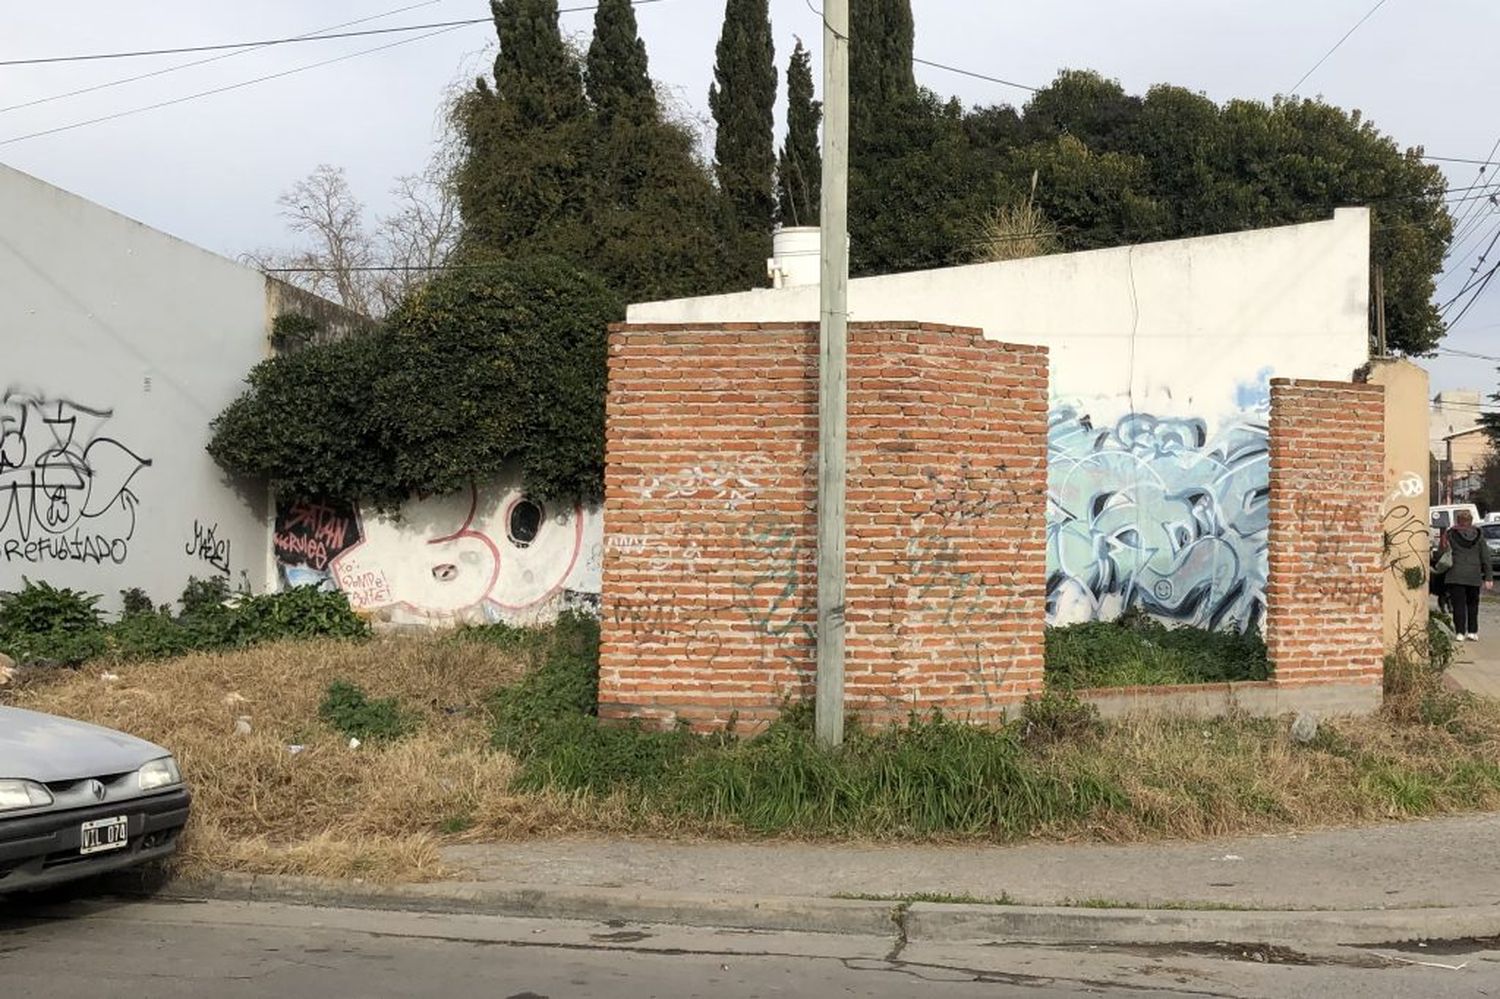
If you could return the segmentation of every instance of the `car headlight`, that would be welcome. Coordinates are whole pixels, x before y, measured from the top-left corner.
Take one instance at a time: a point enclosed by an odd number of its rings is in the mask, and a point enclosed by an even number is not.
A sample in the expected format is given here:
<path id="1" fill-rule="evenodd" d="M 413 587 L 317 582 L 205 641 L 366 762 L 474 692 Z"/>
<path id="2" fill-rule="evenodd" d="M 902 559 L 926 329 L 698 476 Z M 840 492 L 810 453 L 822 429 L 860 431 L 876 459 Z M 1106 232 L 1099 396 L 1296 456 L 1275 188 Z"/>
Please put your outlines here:
<path id="1" fill-rule="evenodd" d="M 50 792 L 43 785 L 28 780 L 0 779 L 0 812 L 5 811 L 47 806 L 52 804 L 54 799 Z"/>
<path id="2" fill-rule="evenodd" d="M 181 774 L 174 758 L 169 756 L 146 763 L 138 772 L 139 790 L 149 791 L 182 783 Z"/>

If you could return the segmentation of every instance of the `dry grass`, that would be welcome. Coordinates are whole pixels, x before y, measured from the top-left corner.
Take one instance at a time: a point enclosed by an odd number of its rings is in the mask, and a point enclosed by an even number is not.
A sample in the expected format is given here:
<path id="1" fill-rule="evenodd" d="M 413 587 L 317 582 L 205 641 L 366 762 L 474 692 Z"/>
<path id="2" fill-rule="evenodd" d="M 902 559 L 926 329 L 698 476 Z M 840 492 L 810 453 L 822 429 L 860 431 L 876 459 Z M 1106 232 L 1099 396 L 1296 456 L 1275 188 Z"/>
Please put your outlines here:
<path id="1" fill-rule="evenodd" d="M 7 702 L 123 729 L 160 743 L 178 754 L 197 798 L 181 861 L 186 869 L 300 874 L 382 881 L 429 880 L 445 876 L 439 850 L 445 843 L 582 833 L 746 837 L 737 823 L 713 820 L 629 788 L 605 797 L 512 791 L 517 762 L 489 748 L 490 720 L 481 701 L 527 668 L 526 655 L 486 645 L 417 639 L 276 644 L 242 652 L 110 667 L 119 679 L 105 680 L 103 666 L 57 672 L 6 694 Z M 1284 720 L 1139 720 L 1101 726 L 1096 734 L 1025 743 L 1018 763 L 1030 781 L 1113 788 L 1119 796 L 1110 807 L 1063 809 L 1052 824 L 1028 830 L 1035 837 L 1120 841 L 1281 831 L 1500 807 L 1500 704 L 1450 697 L 1425 722 L 1385 717 L 1328 722 L 1312 746 L 1292 743 Z M 398 742 L 355 748 L 317 719 L 319 703 L 334 680 L 356 683 L 373 698 L 394 697 L 422 719 L 415 734 Z M 238 716 L 249 716 L 252 734 L 234 734 Z"/>
<path id="2" fill-rule="evenodd" d="M 1317 739 L 1308 747 L 1293 743 L 1284 721 L 1241 718 L 1209 723 L 1187 719 L 1143 719 L 1107 726 L 1095 744 L 1062 743 L 1046 748 L 1040 765 L 1059 776 L 1091 772 L 1118 786 L 1129 800 L 1129 808 L 1112 810 L 1049 832 L 1059 836 L 1124 841 L 1158 838 L 1196 838 L 1350 825 L 1446 813 L 1500 809 L 1500 704 L 1467 698 L 1454 704 L 1454 717 L 1444 725 L 1398 724 L 1383 716 L 1325 722 Z"/>
<path id="3" fill-rule="evenodd" d="M 181 861 L 186 868 L 356 876 L 378 881 L 415 880 L 441 876 L 436 837 L 525 835 L 571 825 L 569 803 L 518 797 L 507 792 L 514 765 L 507 755 L 490 752 L 482 697 L 518 676 L 525 664 L 515 656 L 484 645 L 390 638 L 363 644 L 336 642 L 284 643 L 231 654 L 200 654 L 162 662 L 109 667 L 120 679 L 103 680 L 104 668 L 90 667 L 33 683 L 9 697 L 12 703 L 121 729 L 164 745 L 178 756 L 195 794 L 194 812 Z M 423 719 L 417 735 L 393 744 L 349 748 L 347 740 L 318 722 L 318 707 L 330 682 L 340 679 L 360 685 L 373 697 L 393 696 Z M 235 735 L 235 720 L 248 716 L 253 733 Z"/>

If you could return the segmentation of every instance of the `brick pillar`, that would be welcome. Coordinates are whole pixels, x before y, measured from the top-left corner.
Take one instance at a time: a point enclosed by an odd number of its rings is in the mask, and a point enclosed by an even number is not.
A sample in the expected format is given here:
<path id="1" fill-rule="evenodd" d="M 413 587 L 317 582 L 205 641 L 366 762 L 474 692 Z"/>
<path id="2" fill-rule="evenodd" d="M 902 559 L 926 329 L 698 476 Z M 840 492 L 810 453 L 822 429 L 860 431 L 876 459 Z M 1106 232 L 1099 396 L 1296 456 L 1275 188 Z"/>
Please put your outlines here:
<path id="1" fill-rule="evenodd" d="M 846 688 L 849 703 L 870 717 L 891 718 L 934 708 L 977 720 L 994 718 L 1042 686 L 1046 556 L 1047 355 L 1044 348 L 1010 346 L 984 340 L 978 331 L 926 325 L 862 328 L 849 348 L 849 576 Z"/>
<path id="2" fill-rule="evenodd" d="M 725 324 L 708 326 L 616 326 L 609 339 L 600 688 L 600 716 L 721 727 L 735 714 L 750 727 L 774 717 L 783 697 L 809 695 L 814 671 L 817 405 L 817 328 L 802 324 Z"/>
<path id="3" fill-rule="evenodd" d="M 610 334 L 600 715 L 717 727 L 735 715 L 748 729 L 775 716 L 784 697 L 809 697 L 814 673 L 817 328 L 802 324 L 727 324 L 698 326 L 621 325 Z M 877 719 L 935 707 L 978 720 L 992 718 L 1041 685 L 1045 569 L 1046 352 L 986 342 L 977 332 L 907 322 L 851 326 L 847 690 L 851 708 Z"/>
<path id="4" fill-rule="evenodd" d="M 1338 685 L 1347 690 L 1346 707 L 1366 709 L 1378 703 L 1383 670 L 1383 608 L 1382 503 L 1385 497 L 1384 442 L 1384 393 L 1383 386 L 1277 378 L 1271 382 L 1269 572 L 1267 591 L 1266 640 L 1277 686 Z"/>

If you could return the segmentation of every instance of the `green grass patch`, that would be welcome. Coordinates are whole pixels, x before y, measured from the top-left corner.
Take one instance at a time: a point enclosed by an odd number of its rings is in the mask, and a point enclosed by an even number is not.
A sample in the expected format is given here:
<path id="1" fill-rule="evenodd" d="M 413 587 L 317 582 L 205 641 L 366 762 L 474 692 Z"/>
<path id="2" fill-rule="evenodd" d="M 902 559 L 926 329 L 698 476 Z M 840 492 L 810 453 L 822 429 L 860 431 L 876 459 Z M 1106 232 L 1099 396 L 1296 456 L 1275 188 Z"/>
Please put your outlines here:
<path id="1" fill-rule="evenodd" d="M 1047 629 L 1045 644 L 1046 683 L 1059 689 L 1194 684 L 1265 680 L 1271 675 L 1264 641 L 1257 632 L 1217 631 L 1186 627 L 1170 628 L 1142 614 L 1131 613 L 1109 622 L 1092 622 Z"/>
<path id="2" fill-rule="evenodd" d="M 365 742 L 395 741 L 413 732 L 418 724 L 417 716 L 401 707 L 395 698 L 372 699 L 368 697 L 363 689 L 345 681 L 334 681 L 329 687 L 319 709 L 319 718 L 343 735 Z"/>
<path id="3" fill-rule="evenodd" d="M 1016 839 L 1047 823 L 1085 818 L 1095 811 L 1124 804 L 1119 788 L 1088 773 L 1062 778 L 1039 770 L 1025 755 L 1026 721 L 998 729 L 972 726 L 935 714 L 883 729 L 865 728 L 850 719 L 843 748 L 827 751 L 813 739 L 811 705 L 790 705 L 765 733 L 739 742 L 730 735 L 701 736 L 682 729 L 663 732 L 632 725 L 605 726 L 596 717 L 598 624 L 588 618 L 569 616 L 560 622 L 527 678 L 492 697 L 493 744 L 514 754 L 521 765 L 515 786 L 522 791 L 558 790 L 572 794 L 625 794 L 648 811 L 709 826 L 732 826 L 759 833 L 794 833 L 810 835 L 963 835 Z"/>
<path id="4" fill-rule="evenodd" d="M 496 643 L 524 649 L 531 668 L 520 681 L 488 699 L 492 744 L 516 759 L 511 791 L 539 802 L 567 802 L 574 822 L 598 831 L 993 842 L 1057 835 L 1117 841 L 1166 836 L 1194 838 L 1500 807 L 1500 707 L 1462 697 L 1408 713 L 1391 710 L 1366 719 L 1325 719 L 1313 744 L 1299 745 L 1289 737 L 1289 720 L 1234 716 L 1216 719 L 1168 718 L 1106 722 L 1069 687 L 1053 684 L 1008 724 L 984 728 L 938 714 L 911 717 L 901 724 L 875 728 L 847 719 L 845 745 L 826 751 L 814 739 L 811 704 L 787 703 L 777 721 L 752 738 L 601 724 L 597 716 L 598 623 L 585 617 L 564 617 L 555 628 L 525 635 L 497 632 Z M 1252 635 L 1213 638 L 1254 661 L 1260 643 Z M 1136 625 L 1132 640 L 1158 635 L 1156 627 Z M 1424 665 L 1423 688 L 1438 671 Z M 491 641 L 479 633 L 458 640 Z"/>

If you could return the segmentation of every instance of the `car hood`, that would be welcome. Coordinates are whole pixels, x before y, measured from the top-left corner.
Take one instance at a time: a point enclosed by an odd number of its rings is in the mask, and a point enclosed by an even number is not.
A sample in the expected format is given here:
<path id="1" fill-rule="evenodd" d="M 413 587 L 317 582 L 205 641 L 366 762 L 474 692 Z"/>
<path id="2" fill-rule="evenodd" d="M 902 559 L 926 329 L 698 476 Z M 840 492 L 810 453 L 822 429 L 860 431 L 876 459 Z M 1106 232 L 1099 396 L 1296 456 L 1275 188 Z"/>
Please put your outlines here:
<path id="1" fill-rule="evenodd" d="M 0 778 L 18 778 L 44 782 L 70 780 L 131 771 L 154 759 L 169 755 L 165 749 L 144 740 L 113 730 L 75 720 L 0 705 Z"/>

